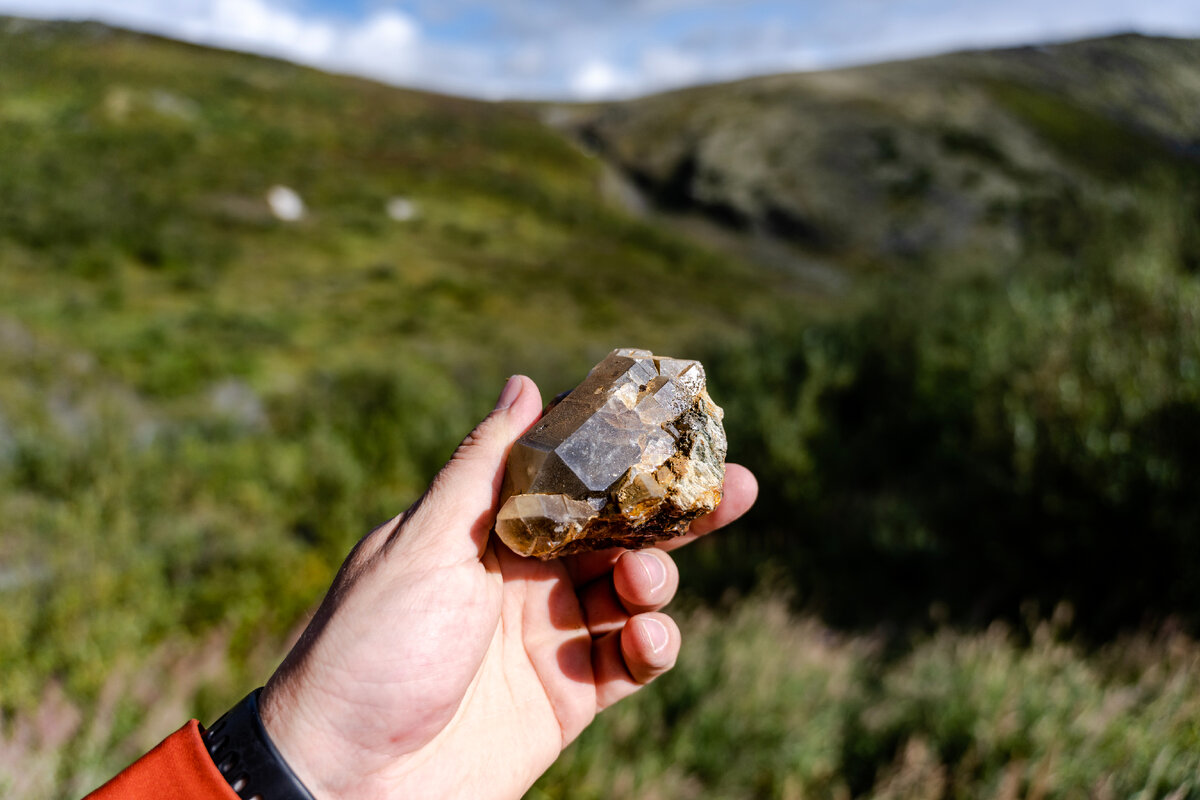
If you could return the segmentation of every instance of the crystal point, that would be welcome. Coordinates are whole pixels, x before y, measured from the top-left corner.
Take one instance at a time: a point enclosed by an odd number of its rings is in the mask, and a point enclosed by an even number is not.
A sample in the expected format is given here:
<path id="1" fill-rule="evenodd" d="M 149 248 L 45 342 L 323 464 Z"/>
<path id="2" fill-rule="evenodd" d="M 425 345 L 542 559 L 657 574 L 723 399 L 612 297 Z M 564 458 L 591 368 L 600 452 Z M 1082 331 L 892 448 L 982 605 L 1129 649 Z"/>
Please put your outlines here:
<path id="1" fill-rule="evenodd" d="M 516 553 L 547 559 L 572 553 L 617 546 L 638 547 L 685 533 L 692 520 L 713 510 L 721 499 L 726 445 L 721 409 L 707 395 L 703 368 L 698 361 L 655 356 L 645 349 L 617 348 L 588 373 L 581 385 L 557 402 L 514 445 L 509 456 L 496 527 L 497 534 Z"/>

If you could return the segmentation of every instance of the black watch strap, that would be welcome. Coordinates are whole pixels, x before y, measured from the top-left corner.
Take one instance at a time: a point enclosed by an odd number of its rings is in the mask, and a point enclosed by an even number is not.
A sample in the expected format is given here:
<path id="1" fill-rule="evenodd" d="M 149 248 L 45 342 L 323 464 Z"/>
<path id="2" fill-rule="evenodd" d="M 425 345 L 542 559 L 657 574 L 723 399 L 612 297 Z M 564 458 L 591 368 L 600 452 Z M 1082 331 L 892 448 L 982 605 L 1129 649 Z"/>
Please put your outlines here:
<path id="1" fill-rule="evenodd" d="M 288 766 L 268 736 L 261 719 L 258 708 L 259 688 L 248 695 L 203 733 L 203 740 L 214 762 L 233 790 L 243 800 L 314 800 L 313 796 Z"/>

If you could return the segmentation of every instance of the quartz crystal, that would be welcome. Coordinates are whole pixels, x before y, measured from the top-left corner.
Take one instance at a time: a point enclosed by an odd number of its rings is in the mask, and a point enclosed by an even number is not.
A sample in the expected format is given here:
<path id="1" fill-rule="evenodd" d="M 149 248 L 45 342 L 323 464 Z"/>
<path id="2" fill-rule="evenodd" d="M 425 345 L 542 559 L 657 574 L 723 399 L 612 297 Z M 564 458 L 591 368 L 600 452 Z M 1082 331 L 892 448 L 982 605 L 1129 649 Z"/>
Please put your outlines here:
<path id="1" fill-rule="evenodd" d="M 691 521 L 715 508 L 722 495 L 726 441 L 722 424 L 723 412 L 707 395 L 703 366 L 697 361 L 654 356 L 649 350 L 616 349 L 600 362 L 577 388 L 554 405 L 514 445 L 509 456 L 495 532 L 515 552 L 544 559 L 615 546 L 638 547 L 685 533 Z"/>

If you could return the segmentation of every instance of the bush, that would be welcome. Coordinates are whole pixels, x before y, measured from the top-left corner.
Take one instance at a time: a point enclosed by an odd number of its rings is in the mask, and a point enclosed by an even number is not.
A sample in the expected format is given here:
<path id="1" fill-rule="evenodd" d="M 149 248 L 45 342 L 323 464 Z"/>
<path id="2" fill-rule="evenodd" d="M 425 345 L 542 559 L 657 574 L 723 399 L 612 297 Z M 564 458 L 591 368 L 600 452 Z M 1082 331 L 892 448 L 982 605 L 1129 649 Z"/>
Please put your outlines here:
<path id="1" fill-rule="evenodd" d="M 1001 624 L 973 634 L 946 629 L 915 643 L 909 655 L 886 659 L 881 637 L 840 635 L 810 618 L 790 616 L 781 598 L 760 595 L 743 601 L 729 616 L 698 610 L 681 616 L 684 644 L 677 669 L 600 717 L 564 754 L 528 795 L 533 800 L 554 798 L 895 797 L 918 798 L 1144 796 L 1196 797 L 1200 790 L 1196 780 L 1200 647 L 1179 633 L 1127 637 L 1091 656 L 1063 637 L 1062 621 L 1035 623 L 1018 635 Z"/>
<path id="2" fill-rule="evenodd" d="M 929 276 L 882 291 L 879 300 L 848 321 L 818 324 L 786 323 L 763 329 L 748 346 L 722 349 L 707 358 L 716 396 L 725 400 L 730 439 L 761 477 L 764 492 L 755 512 L 753 546 L 715 544 L 721 565 L 741 562 L 746 583 L 756 561 L 785 566 L 803 595 L 836 620 L 855 623 L 921 618 L 933 602 L 946 603 L 956 618 L 985 621 L 998 614 L 1014 618 L 1025 599 L 1047 608 L 1066 598 L 1097 633 L 1177 613 L 1196 623 L 1200 599 L 1200 496 L 1192 482 L 1200 472 L 1200 280 L 1184 266 L 1174 230 L 1159 231 L 1127 247 L 1100 248 L 1072 261 L 1042 260 L 1014 275 Z"/>

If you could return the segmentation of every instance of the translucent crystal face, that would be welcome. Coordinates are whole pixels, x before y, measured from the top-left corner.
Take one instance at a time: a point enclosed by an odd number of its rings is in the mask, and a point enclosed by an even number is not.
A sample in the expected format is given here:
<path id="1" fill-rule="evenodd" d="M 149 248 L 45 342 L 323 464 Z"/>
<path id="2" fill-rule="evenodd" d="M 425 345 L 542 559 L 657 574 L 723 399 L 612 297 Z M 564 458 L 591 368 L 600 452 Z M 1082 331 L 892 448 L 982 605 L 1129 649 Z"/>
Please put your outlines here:
<path id="1" fill-rule="evenodd" d="M 712 509 L 719 501 L 726 445 L 721 422 L 722 412 L 707 396 L 704 371 L 699 362 L 655 356 L 647 350 L 617 349 L 596 366 L 575 390 L 551 409 L 514 446 L 510 454 L 503 495 L 506 499 L 497 518 L 496 532 L 518 553 L 547 557 L 617 544 L 640 544 L 684 532 L 690 520 Z"/>

